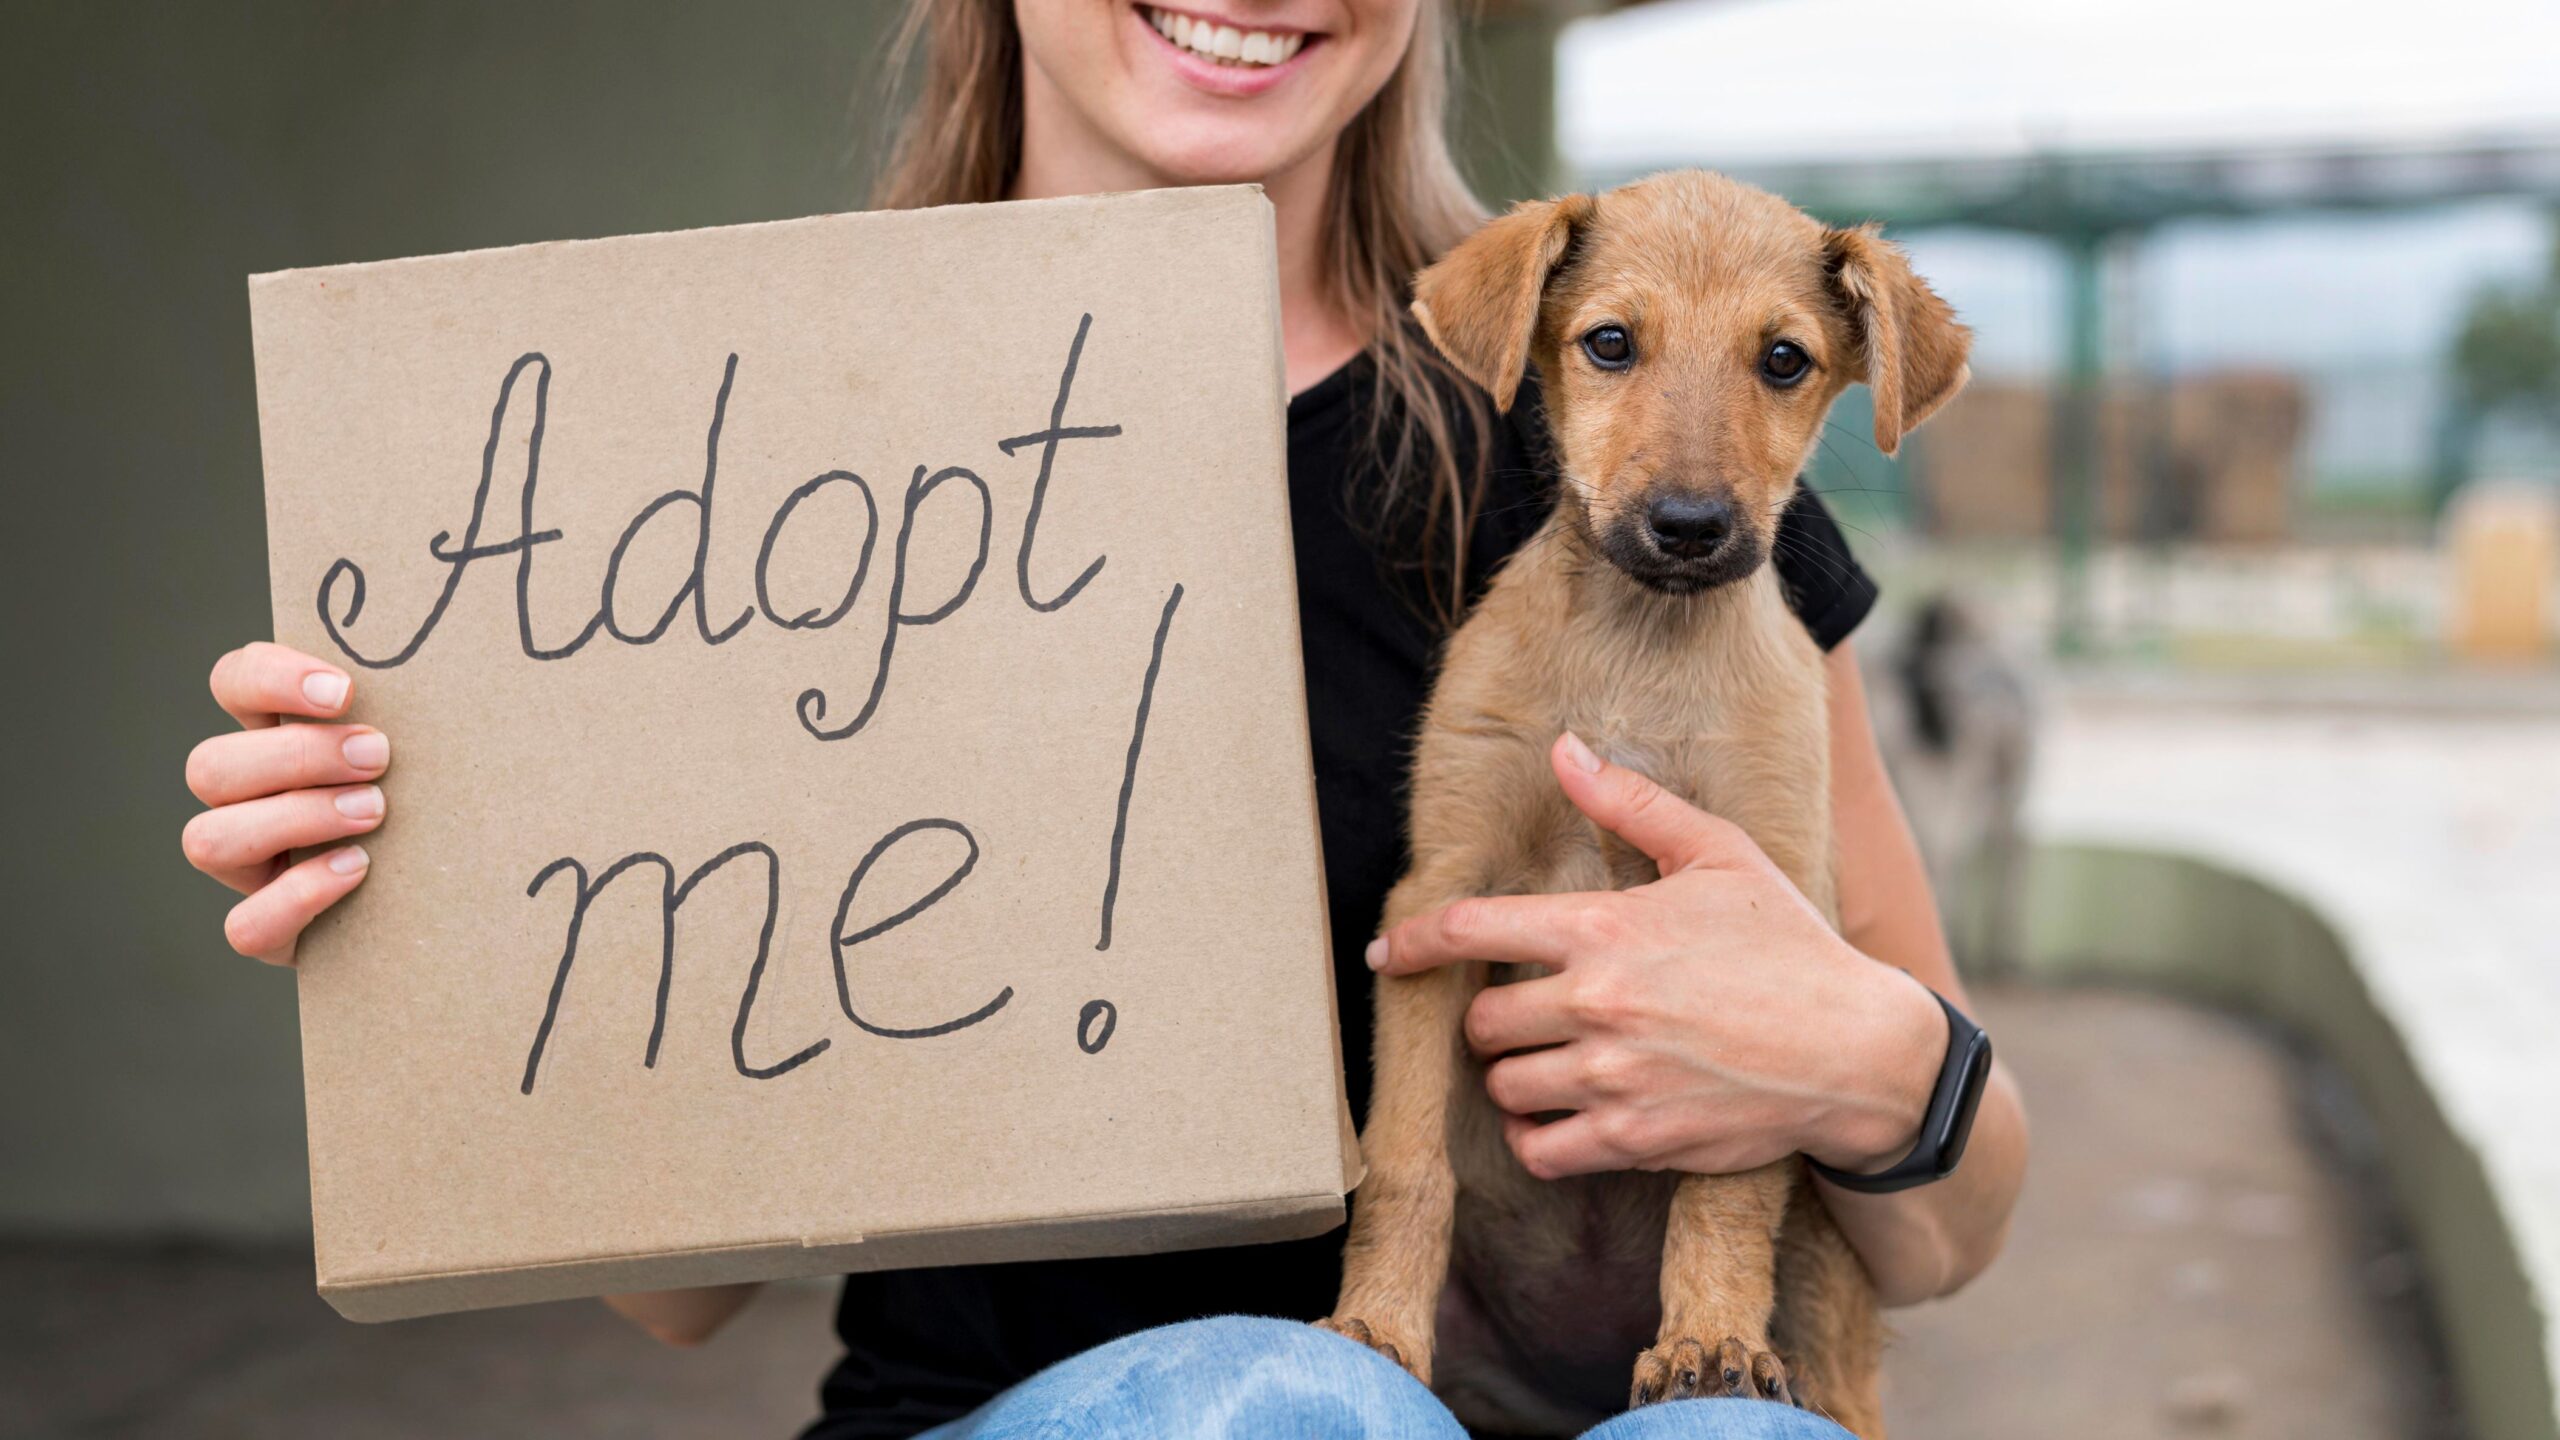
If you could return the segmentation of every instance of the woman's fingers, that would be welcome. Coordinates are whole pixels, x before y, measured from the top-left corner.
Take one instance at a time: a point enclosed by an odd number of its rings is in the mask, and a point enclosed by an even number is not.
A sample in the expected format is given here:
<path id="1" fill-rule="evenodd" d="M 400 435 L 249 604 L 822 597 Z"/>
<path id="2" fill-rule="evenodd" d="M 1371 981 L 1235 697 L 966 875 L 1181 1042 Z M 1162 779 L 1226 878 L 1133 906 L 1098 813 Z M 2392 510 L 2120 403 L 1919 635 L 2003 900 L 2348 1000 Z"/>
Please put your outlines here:
<path id="1" fill-rule="evenodd" d="M 1505 1140 L 1524 1168 L 1539 1179 L 1552 1180 L 1572 1175 L 1619 1171 L 1638 1167 L 1636 1155 L 1608 1142 L 1602 1123 L 1588 1112 L 1571 1114 L 1542 1124 L 1520 1115 L 1504 1114 L 1503 1121 Z"/>
<path id="2" fill-rule="evenodd" d="M 298 724 L 228 733 L 202 742 L 188 758 L 187 779 L 190 790 L 207 806 L 223 806 L 293 790 L 374 780 L 388 768 L 390 754 L 388 738 L 370 726 Z"/>
<path id="3" fill-rule="evenodd" d="M 1364 958 L 1371 969 L 1388 974 L 1408 974 L 1445 964 L 1467 961 L 1564 965 L 1594 919 L 1595 905 L 1607 903 L 1604 896 L 1565 894 L 1465 899 L 1394 926 L 1371 944 Z"/>
<path id="4" fill-rule="evenodd" d="M 277 857 L 293 849 L 314 847 L 375 829 L 386 811 L 383 792 L 378 785 L 358 784 L 324 789 L 306 789 L 220 806 L 193 817 L 182 834 L 182 847 L 192 866 L 245 894 L 267 884 Z"/>
<path id="5" fill-rule="evenodd" d="M 366 875 L 370 859 L 361 846 L 347 844 L 289 867 L 235 905 L 225 922 L 225 937 L 238 953 L 272 964 L 291 965 L 297 940 L 312 919 L 355 887 Z"/>
<path id="6" fill-rule="evenodd" d="M 245 728 L 273 727 L 279 714 L 324 719 L 343 713 L 351 695 L 351 679 L 345 672 L 298 651 L 268 642 L 255 642 L 221 656 L 212 670 L 211 689 L 216 702 Z"/>
<path id="7" fill-rule="evenodd" d="M 244 729 L 204 741 L 189 755 L 187 786 L 209 809 L 186 825 L 181 846 L 194 866 L 246 895 L 226 917 L 225 935 L 237 952 L 275 964 L 291 964 L 299 936 L 312 919 L 363 880 L 370 859 L 360 845 L 344 845 L 296 864 L 284 863 L 286 853 L 373 830 L 384 816 L 384 793 L 372 782 L 389 767 L 388 738 L 368 725 L 279 725 L 282 716 L 325 719 L 345 713 L 353 685 L 345 671 L 283 646 L 258 641 L 220 657 L 210 674 L 212 696 Z"/>
<path id="8" fill-rule="evenodd" d="M 1639 772 L 1602 761 L 1578 736 L 1567 730 L 1551 748 L 1550 763 L 1568 799 L 1596 823 L 1652 858 L 1664 876 L 1695 867 L 1742 865 L 1759 851 L 1737 824 L 1701 810 Z"/>
<path id="9" fill-rule="evenodd" d="M 1487 1068 L 1484 1084 L 1489 1097 L 1507 1115 L 1524 1116 L 1585 1109 L 1595 1100 L 1595 1090 L 1585 1071 L 1587 1046 L 1560 1045 L 1502 1058 Z"/>
<path id="10" fill-rule="evenodd" d="M 1470 1003 L 1463 1024 L 1465 1040 L 1476 1055 L 1488 1057 L 1574 1040 L 1587 1028 L 1572 1004 L 1575 983 L 1562 975 L 1549 976 L 1484 988 Z"/>

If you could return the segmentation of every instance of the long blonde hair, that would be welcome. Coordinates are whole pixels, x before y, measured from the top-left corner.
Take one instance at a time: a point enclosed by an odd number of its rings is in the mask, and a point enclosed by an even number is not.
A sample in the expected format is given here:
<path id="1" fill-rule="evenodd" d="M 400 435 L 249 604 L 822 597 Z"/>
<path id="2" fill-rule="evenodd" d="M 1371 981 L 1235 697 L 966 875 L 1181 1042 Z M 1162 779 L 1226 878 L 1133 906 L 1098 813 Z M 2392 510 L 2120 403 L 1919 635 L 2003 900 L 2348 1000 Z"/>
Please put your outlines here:
<path id="1" fill-rule="evenodd" d="M 1428 572 L 1433 606 L 1445 623 L 1456 620 L 1466 597 L 1468 540 L 1482 500 L 1492 420 L 1485 396 L 1450 370 L 1408 320 L 1410 278 L 1482 222 L 1485 211 L 1460 174 L 1447 142 L 1445 111 L 1451 85 L 1449 0 L 1422 0 L 1412 41 L 1392 77 L 1340 135 L 1334 157 L 1324 263 L 1336 306 L 1369 337 L 1374 390 L 1372 443 L 1386 479 L 1375 513 L 1383 534 L 1415 535 L 1405 518 L 1419 518 L 1419 553 L 1393 558 Z M 1015 178 L 1023 144 L 1022 47 L 1011 0 L 910 0 L 888 60 L 891 74 L 917 86 L 872 199 L 882 209 L 1003 200 Z M 1467 432 L 1474 464 L 1461 464 L 1461 429 Z"/>

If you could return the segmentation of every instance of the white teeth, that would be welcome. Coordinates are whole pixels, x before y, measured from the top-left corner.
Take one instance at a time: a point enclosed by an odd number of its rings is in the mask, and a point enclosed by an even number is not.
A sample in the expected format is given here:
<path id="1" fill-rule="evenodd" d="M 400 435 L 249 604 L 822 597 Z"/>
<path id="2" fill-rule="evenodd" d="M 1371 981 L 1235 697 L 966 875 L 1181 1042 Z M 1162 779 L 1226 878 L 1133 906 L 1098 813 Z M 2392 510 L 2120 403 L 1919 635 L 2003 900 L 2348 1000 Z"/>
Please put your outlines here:
<path id="1" fill-rule="evenodd" d="M 1249 66 L 1278 65 L 1290 59 L 1303 47 L 1305 37 L 1301 34 L 1249 31 L 1195 20 L 1182 14 L 1149 8 L 1146 12 L 1149 23 L 1171 43 L 1205 57 L 1226 63 Z"/>

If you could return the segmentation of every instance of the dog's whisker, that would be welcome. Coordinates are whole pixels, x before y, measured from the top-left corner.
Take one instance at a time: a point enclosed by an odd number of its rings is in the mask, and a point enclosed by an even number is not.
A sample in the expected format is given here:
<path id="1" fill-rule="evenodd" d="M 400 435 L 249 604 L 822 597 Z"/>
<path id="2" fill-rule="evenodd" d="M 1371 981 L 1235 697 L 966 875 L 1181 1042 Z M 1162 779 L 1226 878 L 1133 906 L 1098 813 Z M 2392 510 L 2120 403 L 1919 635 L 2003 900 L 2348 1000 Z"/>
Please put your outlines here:
<path id="1" fill-rule="evenodd" d="M 1810 546 L 1800 538 L 1780 532 L 1773 544 L 1773 554 L 1782 551 L 1800 562 L 1822 566 L 1828 578 L 1839 581 L 1846 581 L 1852 578 L 1852 571 L 1849 565 L 1837 558 Z"/>
<path id="2" fill-rule="evenodd" d="M 1851 445 L 1867 447 L 1868 453 L 1875 454 L 1881 459 L 1881 452 L 1874 450 L 1872 436 L 1844 427 L 1837 419 L 1826 418 L 1822 426 L 1823 431 L 1828 432 L 1836 431 L 1848 437 Z"/>
<path id="3" fill-rule="evenodd" d="M 1830 553 L 1799 536 L 1782 531 L 1774 538 L 1773 551 L 1783 549 L 1786 553 L 1804 561 L 1828 566 L 1834 578 L 1847 578 L 1850 572 L 1850 565 L 1839 556 Z"/>

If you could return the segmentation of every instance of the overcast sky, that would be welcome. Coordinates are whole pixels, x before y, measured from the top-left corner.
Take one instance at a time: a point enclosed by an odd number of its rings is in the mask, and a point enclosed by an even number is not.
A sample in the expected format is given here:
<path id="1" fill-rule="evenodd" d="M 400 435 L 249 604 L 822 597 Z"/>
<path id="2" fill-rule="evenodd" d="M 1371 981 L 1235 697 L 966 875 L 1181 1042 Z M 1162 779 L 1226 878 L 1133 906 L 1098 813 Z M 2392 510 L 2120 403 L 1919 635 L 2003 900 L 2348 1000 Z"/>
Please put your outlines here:
<path id="1" fill-rule="evenodd" d="M 2348 141 L 2389 144 L 2560 134 L 2560 0 L 1773 0 L 1663 0 L 1571 26 L 1560 52 L 1560 128 L 1567 159 L 1584 171 L 1664 164 L 1849 156 L 2017 154 L 2046 149 L 2109 149 Z"/>

